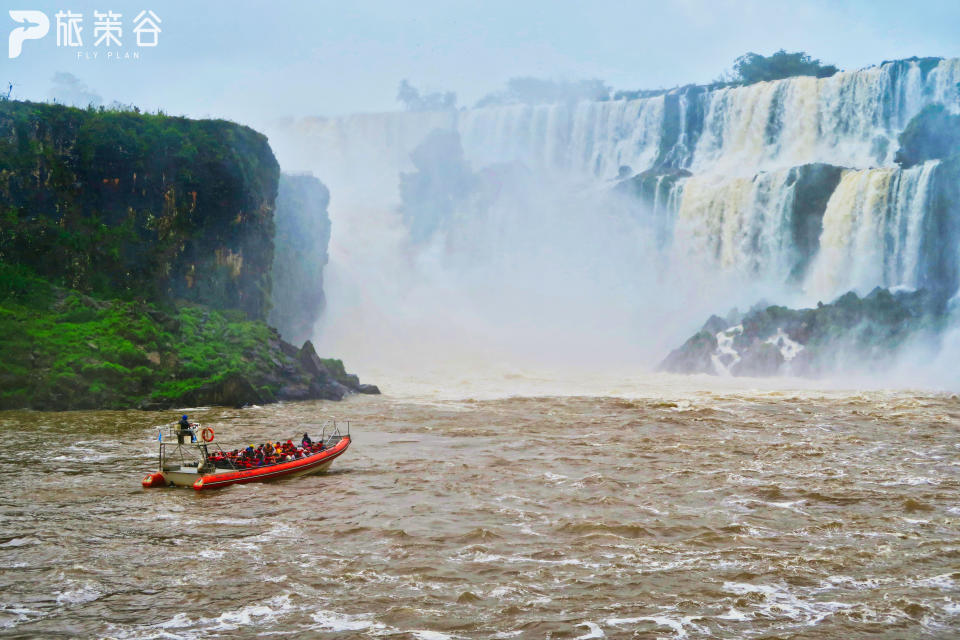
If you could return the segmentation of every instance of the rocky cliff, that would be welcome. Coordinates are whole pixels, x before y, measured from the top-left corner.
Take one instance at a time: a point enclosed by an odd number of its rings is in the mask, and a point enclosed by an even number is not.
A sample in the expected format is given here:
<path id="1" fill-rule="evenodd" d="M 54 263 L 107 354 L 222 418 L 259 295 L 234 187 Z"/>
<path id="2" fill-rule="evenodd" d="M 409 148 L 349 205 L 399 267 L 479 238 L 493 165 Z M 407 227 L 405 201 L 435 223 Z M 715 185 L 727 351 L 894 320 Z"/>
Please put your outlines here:
<path id="1" fill-rule="evenodd" d="M 3 206 L 3 233 L 0 242 L 0 260 L 29 266 L 42 277 L 85 293 L 128 299 L 183 299 L 223 309 L 239 309 L 252 319 L 266 319 L 269 303 L 274 207 L 279 169 L 265 137 L 251 129 L 227 121 L 200 120 L 134 113 L 76 109 L 58 105 L 0 101 L 0 200 Z"/>
<path id="2" fill-rule="evenodd" d="M 349 392 L 379 392 L 345 372 L 341 361 L 320 359 L 309 342 L 297 349 L 264 322 L 270 309 L 278 166 L 265 137 L 249 128 L 227 122 L 3 101 L 0 108 L 0 409 L 158 408 L 205 404 L 245 404 L 316 398 L 339 399 Z M 306 299 L 322 294 L 319 285 L 305 292 Z M 282 225 L 284 243 L 297 231 Z M 287 290 L 306 281 L 287 282 Z M 304 314 L 317 311 L 306 303 Z"/>
<path id="3" fill-rule="evenodd" d="M 271 273 L 272 284 L 271 309 L 268 322 L 277 328 L 284 339 L 299 344 L 314 336 L 314 326 L 324 309 L 323 272 L 328 260 L 328 247 L 331 230 L 331 224 L 327 209 L 330 197 L 329 191 L 321 181 L 311 175 L 296 175 L 280 174 L 275 220 L 276 231 L 274 256 Z"/>

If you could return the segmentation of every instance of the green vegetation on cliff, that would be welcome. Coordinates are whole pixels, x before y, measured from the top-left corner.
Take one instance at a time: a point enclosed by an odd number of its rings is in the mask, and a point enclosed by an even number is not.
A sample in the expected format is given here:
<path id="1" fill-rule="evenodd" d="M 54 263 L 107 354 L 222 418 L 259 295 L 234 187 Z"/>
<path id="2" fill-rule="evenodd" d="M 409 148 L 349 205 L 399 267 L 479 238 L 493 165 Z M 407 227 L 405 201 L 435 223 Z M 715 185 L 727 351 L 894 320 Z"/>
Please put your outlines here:
<path id="1" fill-rule="evenodd" d="M 310 345 L 300 350 L 281 340 L 275 330 L 262 322 L 248 320 L 237 310 L 220 311 L 190 303 L 168 308 L 140 301 L 100 300 L 50 284 L 25 268 L 0 265 L 0 402 L 0 409 L 24 408 L 67 409 L 146 407 L 156 408 L 202 404 L 242 404 L 317 397 L 338 399 L 349 391 L 372 390 L 345 372 L 341 361 L 317 359 Z"/>
<path id="2" fill-rule="evenodd" d="M 269 268 L 272 260 L 273 212 L 279 169 L 265 137 L 249 128 L 228 122 L 68 107 L 27 102 L 5 101 L 0 102 L 0 262 L 27 266 L 51 282 L 97 296 L 130 300 L 184 299 L 223 309 L 239 309 L 252 318 L 265 319 L 269 306 Z"/>
<path id="3" fill-rule="evenodd" d="M 733 68 L 735 76 L 734 81 L 743 84 L 752 84 L 757 82 L 777 80 L 797 76 L 813 76 L 818 78 L 829 77 L 837 73 L 838 69 L 833 65 L 825 65 L 805 52 L 789 52 L 781 49 L 769 56 L 765 56 L 753 52 L 749 52 L 737 58 Z"/>

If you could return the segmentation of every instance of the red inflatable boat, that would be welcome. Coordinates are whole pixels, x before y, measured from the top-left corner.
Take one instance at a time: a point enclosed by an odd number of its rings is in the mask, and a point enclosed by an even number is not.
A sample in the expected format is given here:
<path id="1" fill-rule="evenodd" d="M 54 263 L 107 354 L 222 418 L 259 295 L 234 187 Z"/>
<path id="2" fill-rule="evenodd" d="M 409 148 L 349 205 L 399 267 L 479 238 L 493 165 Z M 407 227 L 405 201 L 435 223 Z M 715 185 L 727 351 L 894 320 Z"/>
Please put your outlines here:
<path id="1" fill-rule="evenodd" d="M 175 436 L 180 435 L 176 442 L 163 443 L 161 438 L 159 461 L 160 470 L 143 478 L 142 485 L 146 488 L 173 486 L 192 487 L 197 491 L 220 488 L 235 484 L 266 481 L 290 477 L 297 477 L 326 471 L 337 457 L 345 453 L 352 441 L 350 434 L 343 434 L 334 426 L 331 434 L 327 435 L 325 430 L 319 441 L 307 448 L 297 446 L 295 452 L 265 463 L 248 462 L 231 456 L 212 443 L 214 436 L 212 428 L 201 429 L 196 423 L 188 433 L 170 432 Z M 190 441 L 184 442 L 185 437 L 189 437 Z"/>

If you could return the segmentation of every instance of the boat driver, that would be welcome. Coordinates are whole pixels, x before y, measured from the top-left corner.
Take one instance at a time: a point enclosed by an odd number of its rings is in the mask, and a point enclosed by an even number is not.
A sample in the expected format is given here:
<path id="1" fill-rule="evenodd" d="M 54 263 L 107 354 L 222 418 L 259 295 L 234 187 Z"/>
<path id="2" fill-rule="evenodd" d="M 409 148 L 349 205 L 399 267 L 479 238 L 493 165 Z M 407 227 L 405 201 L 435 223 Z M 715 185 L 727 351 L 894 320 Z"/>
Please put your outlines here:
<path id="1" fill-rule="evenodd" d="M 179 430 L 177 434 L 178 440 L 178 444 L 183 444 L 185 436 L 190 436 L 193 441 L 193 433 L 191 429 L 191 425 L 186 414 L 183 414 L 178 424 Z"/>

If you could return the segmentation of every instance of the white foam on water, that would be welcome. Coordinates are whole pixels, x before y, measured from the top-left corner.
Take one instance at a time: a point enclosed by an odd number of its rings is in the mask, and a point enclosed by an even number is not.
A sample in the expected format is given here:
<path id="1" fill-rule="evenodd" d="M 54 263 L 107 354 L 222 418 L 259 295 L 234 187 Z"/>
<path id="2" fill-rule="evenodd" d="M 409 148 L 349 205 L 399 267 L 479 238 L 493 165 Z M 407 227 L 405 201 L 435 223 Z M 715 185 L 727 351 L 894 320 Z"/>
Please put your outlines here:
<path id="1" fill-rule="evenodd" d="M 944 612 L 950 615 L 956 615 L 960 614 L 960 603 L 949 600 L 943 607 Z"/>
<path id="2" fill-rule="evenodd" d="M 499 586 L 488 592 L 487 597 L 494 598 L 501 600 L 509 596 L 518 595 L 521 593 L 517 588 L 508 586 Z"/>
<path id="3" fill-rule="evenodd" d="M 294 611 L 289 594 L 284 594 L 269 599 L 261 603 L 248 605 L 235 610 L 225 611 L 215 618 L 201 620 L 207 629 L 213 631 L 219 630 L 230 631 L 255 624 L 260 626 L 274 622 L 279 618 Z"/>
<path id="4" fill-rule="evenodd" d="M 796 506 L 806 504 L 806 500 L 786 501 L 780 502 L 766 501 L 749 498 L 731 499 L 729 502 L 746 506 L 749 505 L 763 505 L 780 509 L 788 510 L 806 516 L 810 514 Z"/>
<path id="5" fill-rule="evenodd" d="M 829 577 L 820 584 L 820 591 L 832 590 L 839 586 L 863 590 L 876 589 L 898 581 L 893 578 L 871 578 L 859 579 L 843 575 L 834 575 Z"/>
<path id="6" fill-rule="evenodd" d="M 898 479 L 886 481 L 879 483 L 882 486 L 896 486 L 900 485 L 917 486 L 924 485 L 937 486 L 941 484 L 941 480 L 936 478 L 920 476 L 907 476 Z"/>
<path id="7" fill-rule="evenodd" d="M 311 629 L 322 631 L 337 632 L 371 630 L 383 630 L 387 628 L 384 624 L 375 622 L 373 613 L 353 614 L 344 614 L 331 611 L 318 611 L 313 613 L 311 617 L 317 625 Z"/>
<path id="8" fill-rule="evenodd" d="M 913 579 L 907 582 L 910 586 L 921 587 L 928 587 L 943 590 L 952 590 L 956 588 L 957 584 L 951 573 L 947 573 L 923 578 Z"/>
<path id="9" fill-rule="evenodd" d="M 174 615 L 174 617 L 169 620 L 154 626 L 164 629 L 177 629 L 191 626 L 195 623 L 186 613 L 181 612 Z"/>
<path id="10" fill-rule="evenodd" d="M 650 622 L 657 625 L 667 627 L 673 630 L 676 638 L 686 638 L 688 634 L 682 622 L 666 616 L 640 616 L 632 618 L 612 618 L 604 621 L 609 625 L 618 627 L 643 622 Z"/>
<path id="11" fill-rule="evenodd" d="M 75 586 L 59 591 L 56 596 L 57 605 L 72 605 L 88 603 L 100 598 L 103 593 L 97 584 L 89 581 L 78 583 L 72 580 L 68 582 Z"/>
<path id="12" fill-rule="evenodd" d="M 300 539 L 303 535 L 301 530 L 297 527 L 281 521 L 278 521 L 273 523 L 269 529 L 261 534 L 249 539 L 254 542 L 270 542 L 283 539 Z"/>
<path id="13" fill-rule="evenodd" d="M 748 615 L 735 609 L 735 608 L 731 606 L 726 614 L 721 615 L 716 617 L 722 620 L 743 621 L 747 621 L 751 619 Z"/>
<path id="14" fill-rule="evenodd" d="M 515 527 L 519 533 L 532 536 L 539 537 L 543 537 L 543 534 L 537 532 L 532 529 L 529 524 L 525 523 L 511 523 L 506 526 Z"/>
<path id="15" fill-rule="evenodd" d="M 803 625 L 812 626 L 817 624 L 837 611 L 854 608 L 855 605 L 836 601 L 805 600 L 791 592 L 785 585 L 757 585 L 745 583 L 724 582 L 723 589 L 737 595 L 760 594 L 764 597 L 754 606 L 761 615 L 770 619 L 786 619 Z"/>
<path id="16" fill-rule="evenodd" d="M 42 542 L 38 539 L 30 536 L 20 537 L 13 538 L 2 544 L 0 544 L 0 548 L 14 548 L 33 545 Z"/>
<path id="17" fill-rule="evenodd" d="M 452 640 L 460 638 L 464 638 L 464 636 L 457 636 L 429 630 L 413 630 L 409 631 L 417 640 Z"/>
<path id="18" fill-rule="evenodd" d="M 18 604 L 10 604 L 0 603 L 0 628 L 8 629 L 18 626 L 19 624 L 44 617 L 42 612 L 25 607 Z M 13 617 L 7 618 L 9 616 Z"/>
<path id="19" fill-rule="evenodd" d="M 593 622 L 586 621 L 575 626 L 580 627 L 585 627 L 589 630 L 587 633 L 576 637 L 574 640 L 586 640 L 598 638 L 606 638 L 605 634 L 599 625 Z"/>

